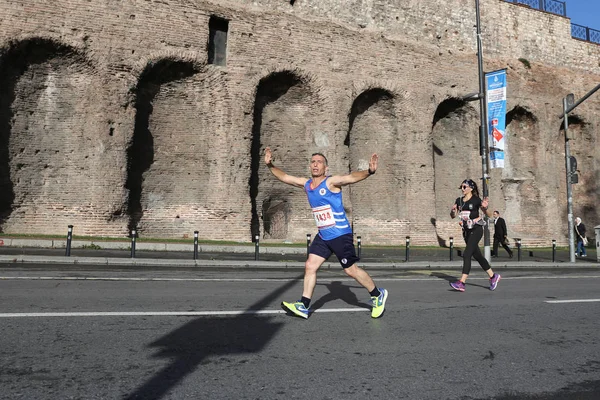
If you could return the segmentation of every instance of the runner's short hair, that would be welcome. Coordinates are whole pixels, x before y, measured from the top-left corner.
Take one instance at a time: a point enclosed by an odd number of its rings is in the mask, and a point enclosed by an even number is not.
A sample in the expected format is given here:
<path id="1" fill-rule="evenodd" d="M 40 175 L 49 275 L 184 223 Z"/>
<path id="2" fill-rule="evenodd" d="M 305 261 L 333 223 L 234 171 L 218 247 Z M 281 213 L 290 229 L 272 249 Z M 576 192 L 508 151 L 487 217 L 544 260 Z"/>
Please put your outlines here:
<path id="1" fill-rule="evenodd" d="M 318 152 L 311 154 L 311 158 L 318 155 L 319 156 L 323 157 L 325 159 L 325 163 L 326 167 L 328 165 L 328 161 L 325 155 L 319 152 Z"/>

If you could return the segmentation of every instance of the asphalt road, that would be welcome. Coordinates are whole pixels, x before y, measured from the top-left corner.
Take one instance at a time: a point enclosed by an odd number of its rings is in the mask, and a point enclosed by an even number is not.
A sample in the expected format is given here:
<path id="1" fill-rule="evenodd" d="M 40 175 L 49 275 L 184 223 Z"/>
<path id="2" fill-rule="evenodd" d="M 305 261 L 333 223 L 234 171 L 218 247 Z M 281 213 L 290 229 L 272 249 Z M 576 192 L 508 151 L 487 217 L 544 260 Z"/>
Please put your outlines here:
<path id="1" fill-rule="evenodd" d="M 482 272 L 475 269 L 464 293 L 449 291 L 448 281 L 461 271 L 371 271 L 378 285 L 390 290 L 386 312 L 381 319 L 370 319 L 367 292 L 337 270 L 321 271 L 313 302 L 314 312 L 308 320 L 287 316 L 279 307 L 281 300 L 296 300 L 301 293 L 301 271 L 163 268 L 66 268 L 61 266 L 0 264 L 0 398 L 8 399 L 400 399 L 592 400 L 600 398 L 600 336 L 598 329 L 600 272 L 595 269 L 505 270 L 497 291 L 491 292 Z"/>

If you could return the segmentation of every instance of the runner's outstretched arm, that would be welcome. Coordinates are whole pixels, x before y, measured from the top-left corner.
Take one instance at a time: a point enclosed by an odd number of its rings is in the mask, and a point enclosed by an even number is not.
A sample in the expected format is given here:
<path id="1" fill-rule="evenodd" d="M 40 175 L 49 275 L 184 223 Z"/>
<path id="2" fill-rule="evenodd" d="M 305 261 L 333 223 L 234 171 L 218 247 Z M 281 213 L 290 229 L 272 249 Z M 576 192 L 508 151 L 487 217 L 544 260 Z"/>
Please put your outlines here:
<path id="1" fill-rule="evenodd" d="M 378 165 L 378 156 L 375 152 L 371 157 L 369 162 L 369 166 L 368 170 L 355 171 L 347 175 L 333 176 L 329 178 L 329 184 L 335 186 L 341 187 L 350 184 L 356 183 L 365 179 L 376 172 Z"/>
<path id="2" fill-rule="evenodd" d="M 269 169 L 274 176 L 281 181 L 287 184 L 298 187 L 304 187 L 304 185 L 308 180 L 307 178 L 303 178 L 290 175 L 286 173 L 281 169 L 273 165 L 272 158 L 272 152 L 270 147 L 266 147 L 264 157 L 265 163 L 269 168 Z"/>

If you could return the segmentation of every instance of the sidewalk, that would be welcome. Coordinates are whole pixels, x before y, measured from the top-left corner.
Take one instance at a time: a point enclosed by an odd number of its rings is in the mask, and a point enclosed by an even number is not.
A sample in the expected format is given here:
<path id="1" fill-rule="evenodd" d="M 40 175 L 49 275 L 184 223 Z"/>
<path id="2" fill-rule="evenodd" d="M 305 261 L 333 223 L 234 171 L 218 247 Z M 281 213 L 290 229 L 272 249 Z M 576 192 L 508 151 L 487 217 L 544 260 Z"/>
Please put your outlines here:
<path id="1" fill-rule="evenodd" d="M 257 261 L 255 245 L 236 245 L 202 244 L 198 246 L 198 258 L 194 259 L 194 243 L 164 243 L 136 242 L 135 258 L 132 258 L 131 241 L 111 242 L 72 240 L 70 256 L 66 256 L 66 239 L 40 239 L 4 238 L 0 236 L 0 263 L 39 264 L 58 264 L 128 266 L 214 267 L 245 268 L 303 268 L 306 257 L 306 247 L 285 247 L 260 244 Z M 361 247 L 361 267 L 376 269 L 459 269 L 462 264 L 462 246 L 454 248 L 451 262 L 449 248 L 411 247 L 408 254 L 408 260 L 405 246 L 397 247 Z M 536 248 L 528 249 L 522 248 L 519 262 L 516 248 L 512 259 L 501 249 L 499 258 L 492 258 L 492 267 L 497 268 L 599 268 L 595 250 L 588 249 L 588 257 L 579 259 L 574 263 L 569 262 L 568 249 L 557 249 L 553 262 L 551 249 Z M 340 268 L 335 255 L 322 265 L 324 269 Z"/>

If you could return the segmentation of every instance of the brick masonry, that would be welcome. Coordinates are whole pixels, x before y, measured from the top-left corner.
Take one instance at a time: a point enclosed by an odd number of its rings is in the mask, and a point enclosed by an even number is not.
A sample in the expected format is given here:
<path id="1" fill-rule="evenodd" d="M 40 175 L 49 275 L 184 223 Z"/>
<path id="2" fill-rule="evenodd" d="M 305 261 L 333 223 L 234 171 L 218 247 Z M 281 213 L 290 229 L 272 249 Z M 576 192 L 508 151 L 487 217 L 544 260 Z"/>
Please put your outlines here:
<path id="1" fill-rule="evenodd" d="M 449 236 L 461 236 L 456 222 L 448 217 L 461 179 L 481 176 L 481 160 L 478 153 L 479 104 L 456 101 L 459 96 L 478 90 L 474 1 L 393 0 L 319 1 L 248 0 L 226 1 L 58 0 L 0 1 L 0 233 L 64 234 L 69 223 L 78 235 L 123 236 L 135 225 L 141 237 L 188 238 L 198 229 L 202 239 L 249 241 L 255 233 L 263 240 L 303 242 L 315 229 L 303 192 L 278 182 L 263 165 L 262 150 L 271 145 L 277 164 L 291 174 L 307 175 L 309 155 L 316 150 L 327 154 L 333 175 L 365 168 L 371 153 L 380 153 L 380 171 L 365 181 L 344 189 L 347 210 L 363 243 L 402 244 L 409 234 L 413 245 L 445 244 Z M 554 238 L 566 244 L 566 194 L 563 135 L 558 117 L 567 92 L 579 98 L 600 82 L 600 46 L 571 39 L 569 19 L 497 0 L 481 0 L 485 70 L 508 69 L 507 168 L 491 171 L 491 205 L 505 216 L 511 237 L 521 237 L 525 243 L 547 245 Z M 598 138 L 600 102 L 597 93 L 573 112 L 571 151 L 579 161 L 580 183 L 574 186 L 574 210 L 590 228 L 600 223 L 598 207 L 600 174 Z M 207 65 L 208 22 L 211 14 L 229 20 L 227 67 Z"/>

